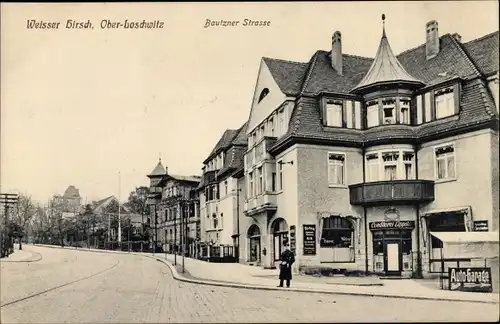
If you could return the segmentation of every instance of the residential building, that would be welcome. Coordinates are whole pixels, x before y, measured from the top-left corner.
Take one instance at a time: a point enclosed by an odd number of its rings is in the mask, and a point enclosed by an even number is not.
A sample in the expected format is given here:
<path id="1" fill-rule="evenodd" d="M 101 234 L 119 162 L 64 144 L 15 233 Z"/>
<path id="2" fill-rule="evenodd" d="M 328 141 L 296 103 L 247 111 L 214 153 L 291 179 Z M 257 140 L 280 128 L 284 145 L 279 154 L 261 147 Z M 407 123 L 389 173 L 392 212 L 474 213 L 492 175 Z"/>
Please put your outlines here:
<path id="1" fill-rule="evenodd" d="M 128 221 L 130 221 L 132 228 L 131 235 L 137 235 L 141 233 L 143 220 L 142 215 L 131 212 L 124 204 L 120 204 L 119 200 L 113 195 L 91 203 L 92 213 L 91 217 L 95 217 L 96 221 L 95 230 L 100 229 L 106 229 L 110 232 L 108 234 L 113 240 L 117 240 L 118 233 L 117 228 L 111 226 L 111 219 L 118 217 L 118 204 L 120 207 L 120 219 L 123 225 Z M 110 209 L 115 209 L 111 213 Z M 148 220 L 144 220 L 145 224 Z"/>
<path id="2" fill-rule="evenodd" d="M 151 206 L 150 211 L 151 218 L 153 222 L 153 234 L 155 245 L 170 253 L 185 251 L 186 256 L 194 256 L 198 254 L 199 250 L 200 234 L 201 230 L 200 225 L 199 200 L 198 193 L 196 189 L 200 182 L 200 176 L 185 176 L 169 174 L 168 169 L 163 166 L 160 160 L 155 168 L 148 177 L 150 178 L 150 191 L 148 202 Z"/>
<path id="3" fill-rule="evenodd" d="M 220 256 L 238 256 L 240 230 L 239 223 L 239 204 L 241 193 L 241 187 L 238 187 L 238 179 L 234 176 L 234 172 L 243 167 L 243 156 L 247 147 L 246 128 L 246 123 L 238 129 L 229 129 L 225 131 L 220 139 L 204 162 L 202 180 L 198 187 L 200 194 L 200 208 L 202 233 L 201 238 L 203 245 L 215 247 L 213 254 Z"/>
<path id="4" fill-rule="evenodd" d="M 438 21 L 430 21 L 421 31 L 426 43 L 394 56 L 384 25 L 379 46 L 374 59 L 342 53 L 342 36 L 339 30 L 333 33 L 331 50 L 318 50 L 307 63 L 268 58 L 261 60 L 251 111 L 246 130 L 248 141 L 244 164 L 244 184 L 247 191 L 243 209 L 246 226 L 241 229 L 246 241 L 242 257 L 247 262 L 267 267 L 274 267 L 283 248 L 283 241 L 288 242 L 296 254 L 295 272 L 307 267 L 317 267 L 400 275 L 418 275 L 438 271 L 442 240 L 435 238 L 451 232 L 497 231 L 499 214 L 498 171 L 498 31 L 468 42 L 463 42 L 458 34 L 439 35 Z"/>
<path id="5" fill-rule="evenodd" d="M 82 207 L 81 202 L 81 197 L 78 189 L 73 185 L 68 186 L 63 195 L 53 195 L 53 205 L 56 209 L 56 210 L 62 214 L 62 217 L 66 219 L 74 217 L 80 212 Z"/>

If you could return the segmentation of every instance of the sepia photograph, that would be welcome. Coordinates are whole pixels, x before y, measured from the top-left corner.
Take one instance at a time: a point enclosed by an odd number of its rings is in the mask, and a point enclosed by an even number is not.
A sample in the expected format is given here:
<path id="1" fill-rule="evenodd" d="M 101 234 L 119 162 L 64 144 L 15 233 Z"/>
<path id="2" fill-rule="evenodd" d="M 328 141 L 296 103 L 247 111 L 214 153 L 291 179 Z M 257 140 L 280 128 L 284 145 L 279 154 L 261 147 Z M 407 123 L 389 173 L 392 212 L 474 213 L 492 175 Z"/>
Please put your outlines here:
<path id="1" fill-rule="evenodd" d="M 471 1 L 149 2 L 1 2 L 0 16 L 0 323 L 291 323 L 496 322 L 500 321 L 499 238 L 499 1 Z"/>

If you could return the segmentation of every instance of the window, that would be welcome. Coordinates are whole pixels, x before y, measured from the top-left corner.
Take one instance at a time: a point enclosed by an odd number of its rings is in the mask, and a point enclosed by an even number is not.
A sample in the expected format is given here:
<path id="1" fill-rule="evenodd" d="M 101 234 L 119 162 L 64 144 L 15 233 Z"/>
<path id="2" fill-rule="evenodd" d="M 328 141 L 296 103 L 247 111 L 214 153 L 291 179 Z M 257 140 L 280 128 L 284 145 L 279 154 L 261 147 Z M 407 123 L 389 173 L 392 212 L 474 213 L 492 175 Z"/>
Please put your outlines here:
<path id="1" fill-rule="evenodd" d="M 263 169 L 264 168 L 260 167 L 258 169 L 258 183 L 257 194 L 262 194 L 264 190 L 263 189 Z"/>
<path id="2" fill-rule="evenodd" d="M 378 102 L 376 101 L 372 101 L 367 104 L 367 128 L 373 127 L 379 125 L 379 117 Z"/>
<path id="3" fill-rule="evenodd" d="M 283 190 L 283 166 L 282 161 L 278 161 L 279 178 L 278 180 L 279 180 L 278 184 L 279 186 L 279 190 Z"/>
<path id="4" fill-rule="evenodd" d="M 345 167 L 344 169 L 345 156 L 344 154 L 334 153 L 328 153 L 328 181 L 329 185 L 345 185 L 344 177 Z"/>
<path id="5" fill-rule="evenodd" d="M 435 149 L 436 161 L 436 179 L 452 179 L 456 177 L 455 170 L 455 162 L 454 145 L 447 145 Z"/>
<path id="6" fill-rule="evenodd" d="M 327 126 L 340 127 L 342 127 L 342 123 L 343 119 L 342 116 L 343 105 L 342 107 L 342 102 L 337 102 L 333 103 L 327 103 L 326 114 Z"/>
<path id="7" fill-rule="evenodd" d="M 382 101 L 383 117 L 383 124 L 393 124 L 396 122 L 395 117 L 395 99 L 385 99 Z"/>
<path id="8" fill-rule="evenodd" d="M 285 118 L 284 109 L 280 109 L 282 110 L 278 111 L 278 118 L 279 122 L 278 127 L 278 135 L 280 136 L 284 134 L 286 130 L 285 127 Z"/>
<path id="9" fill-rule="evenodd" d="M 258 103 L 259 103 L 269 94 L 269 90 L 268 88 L 264 88 L 261 92 L 259 96 Z"/>
<path id="10" fill-rule="evenodd" d="M 453 88 L 452 87 L 440 90 L 439 90 L 434 93 L 435 99 L 435 105 L 436 119 L 438 119 L 454 115 L 455 111 L 454 102 L 454 97 Z"/>
<path id="11" fill-rule="evenodd" d="M 401 99 L 400 102 L 400 123 L 403 124 L 410 124 L 410 102 L 412 102 L 408 99 Z"/>
<path id="12" fill-rule="evenodd" d="M 410 152 L 404 152 L 403 155 L 403 159 L 405 178 L 406 180 L 413 179 L 413 160 L 414 154 Z"/>
<path id="13" fill-rule="evenodd" d="M 271 118 L 270 117 L 269 122 L 270 136 L 275 136 L 275 133 L 274 120 L 275 119 Z"/>
<path id="14" fill-rule="evenodd" d="M 220 227 L 223 228 L 223 213 L 221 213 L 220 218 L 221 222 L 220 220 Z"/>
<path id="15" fill-rule="evenodd" d="M 276 174 L 274 171 L 272 174 L 272 189 L 271 187 L 272 192 L 275 192 L 276 190 Z"/>
<path id="16" fill-rule="evenodd" d="M 218 221 L 216 217 L 214 218 L 213 219 L 213 228 L 216 229 L 217 229 L 218 223 Z"/>
<path id="17" fill-rule="evenodd" d="M 254 195 L 254 187 L 253 176 L 253 172 L 250 172 L 249 175 L 249 197 L 253 197 Z"/>
<path id="18" fill-rule="evenodd" d="M 224 183 L 224 187 L 225 189 L 224 194 L 227 195 L 228 193 L 228 184 L 227 179 Z"/>
<path id="19" fill-rule="evenodd" d="M 436 232 L 466 232 L 465 220 L 462 213 L 458 211 L 452 211 L 441 214 L 433 215 L 428 218 L 428 227 L 429 231 Z M 442 248 L 444 243 L 440 240 L 431 235 L 431 248 Z"/>
<path id="20" fill-rule="evenodd" d="M 252 135 L 252 145 L 255 145 L 257 142 L 257 135 L 255 131 L 254 131 Z"/>
<path id="21" fill-rule="evenodd" d="M 389 152 L 387 153 L 383 153 L 382 155 L 384 167 L 384 180 L 389 181 L 398 179 L 397 178 L 397 164 L 399 156 L 399 152 Z"/>
<path id="22" fill-rule="evenodd" d="M 367 181 L 378 181 L 379 179 L 379 164 L 378 155 L 377 153 L 375 154 L 368 154 L 366 157 L 366 164 L 367 172 L 366 177 L 367 175 Z"/>
<path id="23" fill-rule="evenodd" d="M 353 245 L 354 231 L 353 224 L 346 218 L 338 216 L 332 216 L 323 219 L 322 224 L 320 244 L 320 253 L 327 254 L 327 257 L 322 257 L 322 259 L 328 259 L 333 262 L 354 262 L 354 254 L 351 249 Z M 322 250 L 326 248 L 329 250 Z"/>

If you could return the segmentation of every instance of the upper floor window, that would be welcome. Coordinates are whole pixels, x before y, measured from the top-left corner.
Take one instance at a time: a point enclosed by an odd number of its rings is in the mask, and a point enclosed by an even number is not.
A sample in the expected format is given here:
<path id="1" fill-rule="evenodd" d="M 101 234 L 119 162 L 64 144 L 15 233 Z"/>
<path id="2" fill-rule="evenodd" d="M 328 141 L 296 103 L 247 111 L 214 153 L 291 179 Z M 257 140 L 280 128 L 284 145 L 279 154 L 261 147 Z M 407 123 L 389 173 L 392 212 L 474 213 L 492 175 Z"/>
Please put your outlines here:
<path id="1" fill-rule="evenodd" d="M 263 193 L 264 189 L 263 176 L 263 168 L 262 166 L 257 169 L 258 179 L 258 183 L 257 194 L 259 194 Z"/>
<path id="2" fill-rule="evenodd" d="M 398 178 L 397 174 L 397 170 L 399 154 L 398 152 L 384 152 L 382 155 L 384 170 L 384 180 L 388 181 L 391 180 L 395 180 Z"/>
<path id="3" fill-rule="evenodd" d="M 278 161 L 278 190 L 283 190 L 283 166 L 282 161 Z"/>
<path id="4" fill-rule="evenodd" d="M 372 101 L 367 103 L 366 109 L 367 113 L 367 128 L 373 127 L 379 125 L 379 109 L 378 102 L 376 101 Z"/>
<path id="5" fill-rule="evenodd" d="M 400 109 L 399 107 L 400 114 L 399 123 L 402 124 L 410 124 L 410 106 L 411 100 L 409 99 L 400 99 Z"/>
<path id="6" fill-rule="evenodd" d="M 383 124 L 395 124 L 396 122 L 396 115 L 395 111 L 396 105 L 396 100 L 394 99 L 384 99 L 383 101 L 382 99 L 383 119 Z"/>
<path id="7" fill-rule="evenodd" d="M 227 179 L 224 183 L 224 194 L 227 195 L 228 193 L 228 183 Z"/>
<path id="8" fill-rule="evenodd" d="M 286 131 L 286 121 L 285 112 L 284 108 L 283 108 L 279 110 L 277 115 L 278 119 L 278 136 L 279 136 L 283 135 Z"/>
<path id="9" fill-rule="evenodd" d="M 328 153 L 328 185 L 345 185 L 345 154 L 339 153 Z"/>
<path id="10" fill-rule="evenodd" d="M 403 155 L 404 175 L 406 180 L 412 179 L 413 177 L 413 167 L 414 153 L 410 152 L 404 152 Z"/>
<path id="11" fill-rule="evenodd" d="M 438 90 L 434 92 L 435 105 L 435 109 L 436 119 L 438 119 L 454 115 L 455 111 L 454 94 L 453 87 L 449 87 L 444 89 Z"/>
<path id="12" fill-rule="evenodd" d="M 275 136 L 275 135 L 274 118 L 271 117 L 268 122 L 269 124 L 269 132 L 270 136 Z"/>
<path id="13" fill-rule="evenodd" d="M 335 102 L 327 103 L 326 106 L 326 115 L 327 126 L 338 127 L 342 127 L 343 123 L 342 113 L 343 109 L 343 106 L 341 101 L 337 101 Z"/>
<path id="14" fill-rule="evenodd" d="M 254 187 L 253 176 L 253 172 L 251 172 L 248 174 L 249 184 L 249 192 L 248 196 L 251 197 L 255 196 L 254 195 Z"/>
<path id="15" fill-rule="evenodd" d="M 449 144 L 439 147 L 435 148 L 435 159 L 436 175 L 436 179 L 452 179 L 456 177 L 455 166 L 455 159 L 454 144 Z"/>
<path id="16" fill-rule="evenodd" d="M 378 181 L 379 177 L 378 174 L 379 169 L 379 165 L 378 154 L 367 154 L 366 157 L 366 173 L 367 181 Z"/>
<path id="17" fill-rule="evenodd" d="M 269 90 L 268 88 L 264 88 L 261 92 L 259 96 L 258 103 L 259 103 L 269 94 Z"/>

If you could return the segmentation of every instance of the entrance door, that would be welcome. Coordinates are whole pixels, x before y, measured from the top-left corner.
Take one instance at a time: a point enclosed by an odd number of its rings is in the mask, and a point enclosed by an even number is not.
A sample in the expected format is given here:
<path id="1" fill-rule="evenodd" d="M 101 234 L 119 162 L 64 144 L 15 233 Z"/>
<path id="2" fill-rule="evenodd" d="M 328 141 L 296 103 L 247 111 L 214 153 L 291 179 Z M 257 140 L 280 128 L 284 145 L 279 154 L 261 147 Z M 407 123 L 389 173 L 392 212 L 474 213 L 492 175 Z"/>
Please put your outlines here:
<path id="1" fill-rule="evenodd" d="M 384 269 L 387 275 L 401 275 L 402 256 L 400 242 L 398 241 L 387 241 L 384 245 Z"/>

